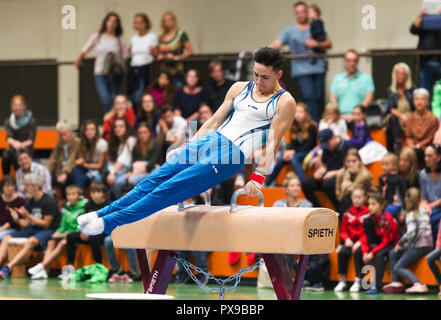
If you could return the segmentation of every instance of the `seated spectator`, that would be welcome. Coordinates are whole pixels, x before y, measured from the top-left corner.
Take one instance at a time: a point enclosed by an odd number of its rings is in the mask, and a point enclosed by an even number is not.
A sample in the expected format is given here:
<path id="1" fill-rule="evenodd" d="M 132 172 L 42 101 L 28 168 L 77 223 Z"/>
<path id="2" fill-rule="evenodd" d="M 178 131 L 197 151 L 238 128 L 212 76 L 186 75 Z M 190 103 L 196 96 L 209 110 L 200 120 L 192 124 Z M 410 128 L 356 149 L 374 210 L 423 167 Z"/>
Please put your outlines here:
<path id="1" fill-rule="evenodd" d="M 146 177 L 154 170 L 160 166 L 162 153 L 160 144 L 154 139 L 146 122 L 138 124 L 137 137 L 136 143 L 132 150 L 132 160 L 130 169 L 126 176 L 127 183 L 133 187 Z"/>
<path id="2" fill-rule="evenodd" d="M 67 185 L 72 184 L 72 173 L 75 166 L 75 160 L 77 157 L 80 144 L 80 139 L 74 136 L 70 124 L 65 120 L 61 120 L 55 125 L 58 133 L 58 140 L 50 155 L 49 160 L 46 165 L 46 167 L 51 174 L 54 190 L 58 185 L 61 190 L 61 195 L 63 199 L 66 199 L 65 189 Z"/>
<path id="3" fill-rule="evenodd" d="M 411 284 L 410 288 L 406 289 L 405 293 L 427 293 L 428 289 L 426 285 L 421 283 L 410 269 L 408 268 L 431 251 L 433 245 L 429 214 L 425 210 L 420 204 L 421 199 L 419 190 L 415 188 L 411 188 L 406 192 L 405 203 L 405 210 L 404 210 L 406 225 L 406 233 L 400 239 L 393 249 L 389 252 L 390 264 L 392 271 L 392 282 L 382 288 L 385 293 L 402 293 L 405 288 L 403 283 L 399 282 L 399 277 L 405 279 Z"/>
<path id="4" fill-rule="evenodd" d="M 103 242 L 105 234 L 92 236 L 76 231 L 68 234 L 66 238 L 67 260 L 68 265 L 74 267 L 77 244 L 80 243 L 90 244 L 92 253 L 95 263 L 103 263 L 102 248 Z M 85 212 L 94 212 L 106 206 L 111 203 L 106 198 L 107 188 L 103 183 L 93 182 L 90 185 L 89 191 L 90 196 L 84 208 Z"/>
<path id="5" fill-rule="evenodd" d="M 299 102 L 296 109 L 295 117 L 290 129 L 290 143 L 283 155 L 277 162 L 273 170 L 266 180 L 264 185 L 270 185 L 277 177 L 281 169 L 287 164 L 291 164 L 300 180 L 303 181 L 304 177 L 304 170 L 302 166 L 303 161 L 307 154 L 316 146 L 317 140 L 317 125 L 311 118 L 308 111 L 308 107 L 303 103 Z"/>
<path id="6" fill-rule="evenodd" d="M 23 206 L 25 202 L 24 198 L 20 196 L 16 189 L 15 181 L 11 176 L 5 175 L 0 182 L 0 190 L 1 194 L 0 199 L 0 242 L 5 236 L 10 234 L 19 229 L 19 225 L 12 219 L 11 212 L 12 208 L 19 208 Z"/>
<path id="7" fill-rule="evenodd" d="M 392 152 L 399 154 L 402 146 L 402 137 L 404 130 L 404 124 L 408 115 L 415 110 L 413 103 L 413 91 L 415 88 L 412 83 L 412 76 L 410 68 L 406 63 L 401 62 L 394 65 L 391 76 L 392 80 L 388 90 L 388 109 L 389 113 L 386 118 L 386 127 L 387 149 Z"/>
<path id="8" fill-rule="evenodd" d="M 429 107 L 430 99 L 428 91 L 424 88 L 414 89 L 413 96 L 413 102 L 416 110 L 407 116 L 405 123 L 405 134 L 407 146 L 414 148 L 420 162 L 422 162 L 424 158 L 424 151 L 427 145 L 431 144 L 439 125 L 439 121 L 428 108 Z"/>
<path id="9" fill-rule="evenodd" d="M 109 141 L 109 134 L 115 119 L 120 118 L 125 118 L 131 127 L 134 128 L 136 119 L 135 113 L 130 102 L 125 95 L 120 94 L 115 97 L 114 102 L 113 108 L 109 112 L 104 115 L 103 132 L 103 138 Z"/>
<path id="10" fill-rule="evenodd" d="M 426 260 L 435 278 L 438 283 L 439 288 L 438 297 L 441 297 L 441 273 L 436 262 L 436 261 L 440 261 L 441 257 L 441 232 L 439 229 L 434 250 L 431 252 L 426 256 Z M 441 230 L 441 226 L 440 224 L 440 228 Z"/>
<path id="11" fill-rule="evenodd" d="M 225 98 L 227 92 L 230 88 L 234 82 L 228 79 L 225 79 L 223 66 L 221 60 L 212 60 L 208 66 L 210 79 L 208 84 L 205 88 L 206 94 L 206 101 L 211 108 L 213 113 L 218 109 L 223 102 Z"/>
<path id="12" fill-rule="evenodd" d="M 421 192 L 422 203 L 430 215 L 430 221 L 432 228 L 432 232 L 434 243 L 439 229 L 441 214 L 441 147 L 436 145 L 429 145 L 425 151 L 425 168 L 420 171 L 419 176 L 419 181 Z"/>
<path id="13" fill-rule="evenodd" d="M 386 267 L 386 263 L 391 249 L 395 246 L 399 239 L 398 225 L 395 219 L 388 213 L 384 211 L 386 206 L 386 200 L 380 193 L 373 193 L 368 196 L 368 200 L 369 216 L 363 219 L 363 224 L 364 232 L 360 239 L 363 257 L 363 262 L 366 264 L 372 264 L 375 257 L 375 286 L 365 292 L 367 294 L 376 294 L 382 291 L 382 281 Z"/>
<path id="14" fill-rule="evenodd" d="M 364 190 L 365 194 L 376 191 L 376 189 L 371 172 L 362 164 L 358 149 L 352 148 L 347 151 L 344 160 L 344 166 L 338 172 L 336 178 L 335 190 L 337 199 L 340 205 L 338 211 L 341 216 L 351 207 L 353 206 L 352 199 L 352 192 L 356 189 L 360 189 Z"/>
<path id="15" fill-rule="evenodd" d="M 338 210 L 339 204 L 335 191 L 336 176 L 339 170 L 343 167 L 344 159 L 347 151 L 353 147 L 352 143 L 339 137 L 334 135 L 331 129 L 325 129 L 320 132 L 318 136 L 323 153 L 321 160 L 318 164 L 312 177 L 306 177 L 302 182 L 302 190 L 309 201 L 312 202 L 314 207 L 324 207 L 319 202 L 314 192 L 317 190 L 323 190 L 331 201 L 335 209 Z"/>
<path id="16" fill-rule="evenodd" d="M 162 148 L 163 158 L 163 162 L 165 162 L 165 156 L 167 152 L 168 148 L 176 144 L 178 146 L 185 142 L 187 131 L 188 126 L 187 121 L 183 118 L 179 116 L 174 115 L 171 107 L 164 107 L 160 112 L 160 119 L 156 127 L 157 137 L 157 141 L 161 144 Z"/>
<path id="17" fill-rule="evenodd" d="M 159 45 L 155 53 L 157 61 L 160 61 L 162 70 L 166 71 L 172 75 L 174 82 L 178 88 L 182 87 L 184 80 L 184 65 L 181 60 L 193 55 L 193 49 L 187 33 L 185 31 L 178 27 L 177 18 L 175 14 L 171 11 L 166 11 L 161 18 L 161 33 L 159 37 Z"/>
<path id="18" fill-rule="evenodd" d="M 24 186 L 24 176 L 29 173 L 35 173 L 43 178 L 43 192 L 46 194 L 53 195 L 51 174 L 46 167 L 34 161 L 33 160 L 31 155 L 28 151 L 22 150 L 18 156 L 18 160 L 19 168 L 16 173 L 16 180 L 17 190 L 21 197 L 26 197 Z"/>
<path id="19" fill-rule="evenodd" d="M 33 116 L 32 112 L 27 107 L 26 99 L 21 95 L 14 95 L 11 100 L 11 113 L 10 117 L 5 119 L 4 124 L 6 135 L 6 139 L 9 147 L 2 152 L 2 170 L 4 175 L 9 175 L 11 164 L 16 171 L 18 168 L 18 153 L 23 150 L 27 151 L 31 156 L 33 153 L 33 146 L 36 135 L 37 125 L 36 121 Z"/>
<path id="20" fill-rule="evenodd" d="M 419 188 L 418 169 L 418 161 L 417 156 L 415 152 L 412 148 L 406 147 L 401 150 L 399 157 L 399 174 L 403 176 L 406 182 L 406 189 L 413 187 Z"/>
<path id="21" fill-rule="evenodd" d="M 366 204 L 367 202 L 366 191 L 362 188 L 355 188 L 351 193 L 352 206 L 344 213 L 340 230 L 341 244 L 337 246 L 336 250 L 338 254 L 338 273 L 340 277 L 338 284 L 333 290 L 337 292 L 342 291 L 347 287 L 346 278 L 348 261 L 352 254 L 353 255 L 356 275 L 355 280 L 349 291 L 352 292 L 359 292 L 361 288 L 362 271 L 363 263 L 360 239 L 364 232 L 363 223 L 363 219 L 368 216 L 369 209 Z"/>
<path id="22" fill-rule="evenodd" d="M 11 270 L 15 265 L 27 260 L 34 250 L 44 250 L 60 222 L 60 212 L 56 200 L 43 192 L 43 179 L 35 173 L 25 174 L 25 191 L 29 194 L 30 198 L 26 200 L 25 206 L 16 209 L 10 208 L 12 218 L 21 228 L 4 237 L 0 245 L 0 264 L 4 263 L 8 254 L 8 242 L 10 238 L 23 237 L 28 239 L 24 246 L 13 259 L 3 266 L 0 271 L 0 277 L 3 279 L 8 279 L 10 275 Z"/>
<path id="23" fill-rule="evenodd" d="M 348 127 L 351 131 L 352 135 L 348 140 L 353 143 L 356 148 L 359 149 L 363 148 L 368 142 L 372 141 L 368 127 L 366 125 L 365 121 L 367 110 L 364 106 L 358 105 L 353 108 L 352 113 L 352 121 L 350 122 Z"/>
<path id="24" fill-rule="evenodd" d="M 198 109 L 201 103 L 205 101 L 205 91 L 200 84 L 200 79 L 199 72 L 195 69 L 189 69 L 186 74 L 184 84 L 182 88 L 178 89 L 173 106 L 174 108 L 174 114 L 182 117 L 189 122 L 198 118 Z"/>
<path id="25" fill-rule="evenodd" d="M 318 130 L 321 131 L 328 128 L 333 131 L 334 135 L 342 137 L 344 139 L 349 139 L 348 134 L 348 130 L 347 125 L 345 120 L 341 118 L 341 114 L 338 105 L 334 103 L 329 102 L 325 107 L 321 121 L 320 119 Z"/>
<path id="26" fill-rule="evenodd" d="M 400 222 L 400 216 L 401 212 L 404 207 L 404 199 L 406 191 L 406 181 L 404 177 L 398 173 L 398 157 L 392 153 L 388 153 L 383 158 L 381 162 L 383 173 L 379 178 L 379 185 L 378 189 L 381 194 L 386 200 L 386 206 L 385 211 L 392 215 L 396 219 Z"/>
<path id="27" fill-rule="evenodd" d="M 352 121 L 352 111 L 355 106 L 360 105 L 367 107 L 372 103 L 375 89 L 372 76 L 358 71 L 359 56 L 357 51 L 351 49 L 346 51 L 344 59 L 345 72 L 341 73 L 335 75 L 332 81 L 330 91 L 330 102 L 338 104 L 343 118 L 348 122 Z"/>
<path id="28" fill-rule="evenodd" d="M 99 129 L 97 123 L 93 120 L 86 120 L 81 127 L 80 136 L 80 144 L 78 153 L 78 157 L 75 161 L 75 167 L 73 171 L 73 183 L 78 186 L 83 190 L 85 186 L 89 186 L 91 182 L 97 181 L 98 182 L 102 182 L 102 171 L 105 165 L 106 155 L 108 148 L 108 144 L 106 140 L 100 137 Z"/>
<path id="29" fill-rule="evenodd" d="M 140 106 L 137 111 L 136 117 L 136 121 L 134 129 L 137 130 L 140 123 L 143 122 L 147 124 L 154 137 L 156 138 L 156 126 L 159 120 L 159 111 L 157 107 L 153 96 L 149 93 L 144 93 L 141 98 Z"/>
<path id="30" fill-rule="evenodd" d="M 155 81 L 147 87 L 145 93 L 150 93 L 154 97 L 155 103 L 159 110 L 161 110 L 163 106 L 169 105 L 173 105 L 175 99 L 176 93 L 176 87 L 170 74 L 164 71 L 161 71 Z"/>
<path id="31" fill-rule="evenodd" d="M 108 175 L 107 173 L 106 181 L 111 190 L 111 195 L 116 199 L 121 198 L 121 189 L 126 183 L 126 176 L 130 168 L 132 160 L 132 151 L 137 139 L 132 134 L 132 129 L 126 119 L 122 118 L 117 118 L 114 122 L 109 138 L 109 145 L 107 157 L 108 158 L 107 165 Z"/>
<path id="32" fill-rule="evenodd" d="M 75 185 L 71 185 L 66 188 L 67 203 L 61 212 L 61 219 L 59 227 L 57 228 L 48 242 L 46 250 L 42 261 L 33 267 L 28 269 L 28 273 L 31 274 L 31 279 L 43 279 L 48 278 L 47 270 L 50 264 L 63 253 L 67 243 L 67 235 L 73 232 L 78 232 L 78 225 L 77 220 L 78 216 L 86 213 L 85 208 L 87 201 L 81 199 L 83 194 L 82 189 Z"/>

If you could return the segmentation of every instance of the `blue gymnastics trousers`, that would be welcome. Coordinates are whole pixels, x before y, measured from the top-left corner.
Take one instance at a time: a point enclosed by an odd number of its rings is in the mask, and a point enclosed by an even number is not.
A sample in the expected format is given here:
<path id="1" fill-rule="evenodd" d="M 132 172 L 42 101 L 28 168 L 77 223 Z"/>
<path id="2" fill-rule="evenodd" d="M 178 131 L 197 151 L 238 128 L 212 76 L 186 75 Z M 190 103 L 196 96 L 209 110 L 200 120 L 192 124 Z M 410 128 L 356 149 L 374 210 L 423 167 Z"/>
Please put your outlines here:
<path id="1" fill-rule="evenodd" d="M 110 233 L 117 226 L 131 223 L 144 218 L 158 211 L 196 196 L 232 177 L 238 172 L 245 163 L 245 157 L 242 151 L 227 138 L 216 130 L 188 143 L 185 147 L 174 154 L 169 160 L 139 183 L 127 194 L 109 205 L 97 211 L 99 217 L 103 218 L 105 226 L 104 233 Z"/>

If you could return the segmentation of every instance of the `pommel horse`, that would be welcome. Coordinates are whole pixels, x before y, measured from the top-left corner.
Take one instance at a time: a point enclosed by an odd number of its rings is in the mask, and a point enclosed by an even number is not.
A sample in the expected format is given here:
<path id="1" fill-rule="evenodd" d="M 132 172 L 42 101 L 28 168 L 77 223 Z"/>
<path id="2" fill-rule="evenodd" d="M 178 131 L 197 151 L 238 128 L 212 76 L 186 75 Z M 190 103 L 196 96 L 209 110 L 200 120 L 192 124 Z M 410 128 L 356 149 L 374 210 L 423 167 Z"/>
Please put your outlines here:
<path id="1" fill-rule="evenodd" d="M 237 196 L 247 192 L 243 189 L 237 189 L 233 196 L 231 206 L 211 206 L 206 192 L 206 204 L 185 207 L 182 203 L 164 209 L 142 220 L 116 228 L 112 233 L 113 245 L 118 248 L 135 248 L 141 273 L 145 293 L 154 294 L 165 294 L 172 276 L 176 261 L 173 257 L 180 251 L 254 252 L 261 253 L 267 268 L 277 299 L 282 300 L 299 300 L 309 256 L 315 254 L 328 254 L 334 250 L 338 221 L 337 213 L 327 208 L 299 208 L 263 207 L 263 195 L 259 193 L 259 206 L 236 206 Z M 284 254 L 292 254 L 299 255 L 298 266 L 293 280 Z M 159 250 L 155 263 L 150 272 L 145 249 Z"/>

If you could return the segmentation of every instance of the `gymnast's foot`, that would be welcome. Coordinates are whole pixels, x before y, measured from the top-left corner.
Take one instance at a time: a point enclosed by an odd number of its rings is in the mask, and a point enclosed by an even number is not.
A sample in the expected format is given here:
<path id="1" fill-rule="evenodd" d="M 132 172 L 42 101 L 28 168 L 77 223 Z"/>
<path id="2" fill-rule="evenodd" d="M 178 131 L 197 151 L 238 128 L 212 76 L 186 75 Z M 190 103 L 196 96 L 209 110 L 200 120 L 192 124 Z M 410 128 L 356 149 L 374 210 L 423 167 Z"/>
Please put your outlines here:
<path id="1" fill-rule="evenodd" d="M 96 211 L 93 211 L 79 216 L 77 219 L 78 225 L 79 223 L 79 228 L 81 228 L 83 227 L 93 220 L 97 219 L 98 217 L 98 215 Z"/>
<path id="2" fill-rule="evenodd" d="M 90 235 L 98 235 L 104 232 L 104 220 L 101 218 L 97 218 L 95 219 L 94 219 L 85 225 L 79 226 L 80 231 L 83 233 Z"/>

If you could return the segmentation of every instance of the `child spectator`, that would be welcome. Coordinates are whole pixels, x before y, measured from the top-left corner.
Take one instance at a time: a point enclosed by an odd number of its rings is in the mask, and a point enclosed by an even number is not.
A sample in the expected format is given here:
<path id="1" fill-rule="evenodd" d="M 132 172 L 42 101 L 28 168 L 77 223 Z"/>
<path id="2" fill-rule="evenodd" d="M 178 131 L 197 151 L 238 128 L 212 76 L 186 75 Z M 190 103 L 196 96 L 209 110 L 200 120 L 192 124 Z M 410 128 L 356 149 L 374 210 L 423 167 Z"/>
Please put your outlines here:
<path id="1" fill-rule="evenodd" d="M 412 286 L 405 291 L 407 293 L 427 293 L 428 289 L 426 285 L 421 283 L 415 275 L 408 269 L 411 265 L 431 251 L 433 245 L 429 214 L 425 210 L 420 204 L 421 199 L 420 192 L 417 188 L 411 188 L 406 192 L 405 201 L 405 210 L 404 210 L 406 225 L 406 232 L 401 238 L 394 248 L 389 252 L 390 262 L 390 266 L 392 270 L 392 282 L 382 288 L 385 293 L 400 293 L 404 291 L 404 286 L 399 280 L 399 277 L 407 280 Z"/>
<path id="2" fill-rule="evenodd" d="M 439 229 L 436 241 L 435 249 L 426 256 L 426 260 L 430 268 L 438 283 L 439 287 L 439 289 L 438 296 L 441 297 L 441 273 L 436 263 L 437 259 L 440 263 L 441 261 L 441 232 Z M 440 224 L 440 228 L 441 230 L 441 226 Z"/>
<path id="3" fill-rule="evenodd" d="M 401 150 L 399 157 L 399 174 L 405 178 L 406 184 L 406 189 L 413 187 L 419 188 L 418 169 L 418 161 L 417 156 L 415 152 L 412 148 L 406 147 Z"/>
<path id="4" fill-rule="evenodd" d="M 73 266 L 75 261 L 75 256 L 78 243 L 84 243 L 90 245 L 93 257 L 96 263 L 102 263 L 102 249 L 101 247 L 103 243 L 104 234 L 94 236 L 90 236 L 86 234 L 76 231 L 68 234 L 66 238 L 67 240 L 66 249 L 67 247 L 67 259 L 68 265 Z M 85 212 L 89 212 L 96 211 L 104 207 L 111 202 L 106 199 L 107 187 L 102 183 L 96 182 L 92 182 L 89 189 L 90 191 L 90 198 L 84 208 Z"/>
<path id="5" fill-rule="evenodd" d="M 339 282 L 333 291 L 343 291 L 346 287 L 346 277 L 348 260 L 353 254 L 354 260 L 356 277 L 354 282 L 350 289 L 350 292 L 359 292 L 361 287 L 362 270 L 363 260 L 360 240 L 364 232 L 363 223 L 363 219 L 369 216 L 369 210 L 366 204 L 367 200 L 365 190 L 361 188 L 356 188 L 351 192 L 351 197 L 353 205 L 345 212 L 342 221 L 340 233 L 342 244 L 337 247 L 336 250 L 338 254 L 338 272 L 340 276 Z"/>
<path id="6" fill-rule="evenodd" d="M 365 292 L 368 294 L 376 294 L 380 292 L 382 287 L 382 281 L 386 267 L 389 252 L 399 240 L 398 226 L 396 220 L 388 213 L 384 211 L 386 204 L 386 199 L 379 193 L 371 193 L 368 197 L 369 216 L 363 220 L 363 224 L 364 232 L 361 237 L 360 240 L 362 248 L 363 261 L 366 265 L 372 263 L 375 257 L 375 286 Z"/>
<path id="7" fill-rule="evenodd" d="M 404 204 L 404 198 L 406 190 L 406 182 L 403 176 L 398 173 L 398 156 L 392 153 L 388 153 L 381 161 L 383 173 L 379 178 L 379 191 L 386 200 L 387 205 L 385 210 L 398 220 L 399 219 L 399 215 Z"/>
<path id="8" fill-rule="evenodd" d="M 19 229 L 19 225 L 11 218 L 10 208 L 19 208 L 23 206 L 25 202 L 23 198 L 17 193 L 15 182 L 13 178 L 8 175 L 4 175 L 0 183 L 0 190 L 1 194 L 0 199 L 0 243 L 4 236 L 13 233 L 17 229 Z"/>
<path id="9" fill-rule="evenodd" d="M 118 118 L 122 118 L 126 119 L 131 128 L 133 129 L 135 125 L 136 117 L 135 113 L 133 109 L 130 100 L 124 95 L 120 94 L 115 97 L 114 102 L 113 108 L 109 112 L 104 115 L 103 132 L 103 138 L 109 141 L 109 135 L 113 125 L 114 121 Z"/>
<path id="10" fill-rule="evenodd" d="M 324 28 L 324 24 L 321 18 L 321 10 L 319 6 L 315 4 L 311 4 L 313 5 L 308 6 L 308 15 L 310 22 L 310 35 L 312 39 L 318 42 L 322 42 L 326 40 L 327 34 Z M 317 48 L 313 48 L 313 52 L 317 54 L 323 53 L 327 52 L 319 47 L 315 47 Z M 315 64 L 318 60 L 316 58 L 312 58 L 311 64 Z"/>
<path id="11" fill-rule="evenodd" d="M 176 93 L 176 87 L 173 82 L 172 76 L 168 73 L 164 71 L 161 71 L 155 81 L 150 85 L 147 88 L 145 92 L 151 94 L 154 98 L 156 105 L 160 111 L 163 106 L 167 105 L 172 106 L 175 99 Z"/>
<path id="12" fill-rule="evenodd" d="M 150 93 L 144 93 L 141 98 L 140 106 L 137 111 L 135 127 L 135 130 L 137 130 L 140 123 L 143 122 L 147 123 L 148 126 L 154 137 L 156 137 L 156 126 L 158 122 L 159 118 L 159 112 L 156 105 L 154 98 Z"/>
<path id="13" fill-rule="evenodd" d="M 353 143 L 358 150 L 365 146 L 368 142 L 372 141 L 369 130 L 365 123 L 366 114 L 367 112 L 366 108 L 361 105 L 357 105 L 359 106 L 355 106 L 352 112 L 352 120 L 349 124 L 349 128 L 352 133 L 352 137 L 348 140 Z"/>
<path id="14" fill-rule="evenodd" d="M 50 195 L 53 195 L 51 175 L 46 167 L 38 163 L 33 161 L 31 154 L 27 150 L 22 150 L 18 155 L 18 160 L 19 168 L 16 173 L 16 179 L 17 191 L 19 192 L 20 196 L 25 197 L 24 182 L 24 176 L 29 173 L 35 173 L 43 178 L 43 192 Z"/>
<path id="15" fill-rule="evenodd" d="M 100 137 L 98 125 L 94 120 L 86 120 L 81 127 L 80 136 L 80 144 L 78 157 L 75 161 L 76 165 L 73 172 L 73 183 L 78 186 L 83 190 L 85 186 L 89 186 L 92 181 L 102 182 L 102 178 L 101 174 L 105 164 L 107 149 L 108 151 L 108 144 L 106 140 Z"/>
<path id="16" fill-rule="evenodd" d="M 338 105 L 334 103 L 330 102 L 326 106 L 321 119 L 319 123 L 319 131 L 330 128 L 336 136 L 342 137 L 344 139 L 349 139 L 348 134 L 348 130 L 347 125 L 345 120 L 341 118 L 341 114 Z"/>
<path id="17" fill-rule="evenodd" d="M 81 199 L 82 195 L 82 189 L 75 185 L 71 185 L 66 188 L 67 203 L 62 210 L 62 215 L 60 225 L 52 235 L 51 239 L 48 242 L 44 257 L 41 263 L 39 263 L 33 267 L 28 269 L 32 279 L 44 279 L 48 278 L 47 271 L 46 271 L 50 263 L 56 259 L 63 252 L 66 247 L 67 241 L 67 234 L 74 232 L 78 232 L 78 227 L 77 218 L 86 212 L 85 209 L 86 201 Z"/>

